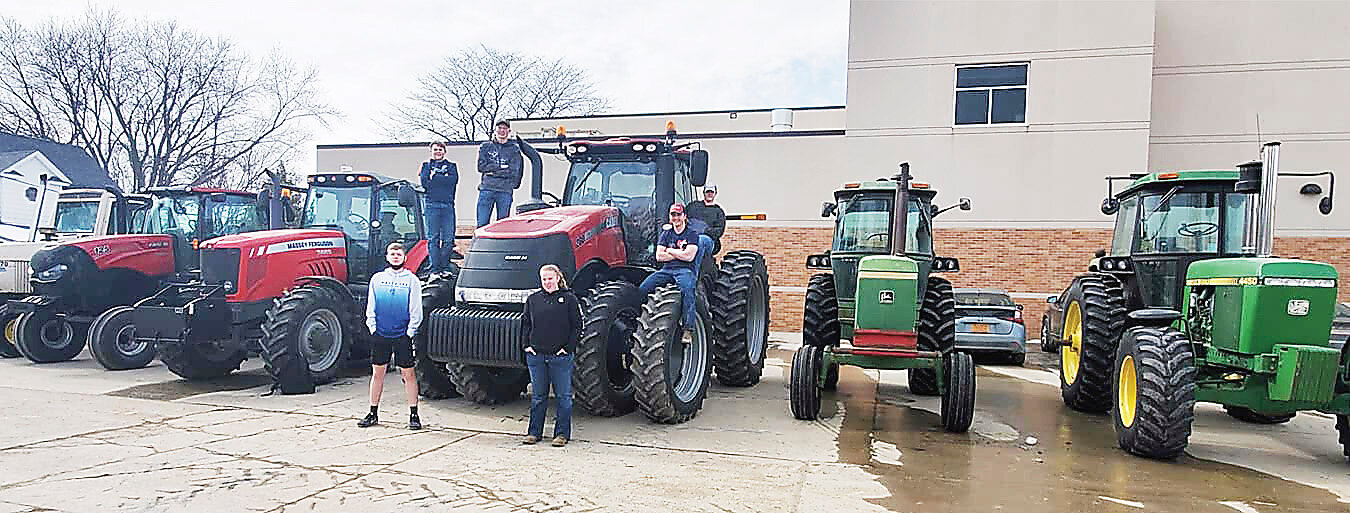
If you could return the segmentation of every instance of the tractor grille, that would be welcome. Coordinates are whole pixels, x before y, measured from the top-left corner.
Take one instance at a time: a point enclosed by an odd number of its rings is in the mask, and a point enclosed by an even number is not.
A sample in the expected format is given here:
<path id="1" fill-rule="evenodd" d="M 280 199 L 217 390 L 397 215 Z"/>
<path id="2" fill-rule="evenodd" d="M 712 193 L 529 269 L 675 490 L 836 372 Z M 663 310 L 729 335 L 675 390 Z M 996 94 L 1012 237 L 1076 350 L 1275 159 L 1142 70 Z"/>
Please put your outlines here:
<path id="1" fill-rule="evenodd" d="M 4 272 L 0 273 L 0 293 L 7 293 L 32 294 L 33 292 L 30 281 L 31 275 L 31 270 L 29 262 L 17 260 L 0 261 L 0 267 Z"/>
<path id="2" fill-rule="evenodd" d="M 425 350 L 427 355 L 437 361 L 454 360 L 472 364 L 502 367 L 524 367 L 521 346 L 523 313 L 506 311 L 470 308 L 452 307 L 433 310 L 425 321 L 428 337 Z"/>
<path id="3" fill-rule="evenodd" d="M 230 282 L 231 286 L 227 288 L 227 292 L 234 292 L 240 284 L 239 277 L 241 249 L 236 248 L 209 248 L 201 251 L 200 259 L 202 279 L 205 284 L 214 285 Z"/>

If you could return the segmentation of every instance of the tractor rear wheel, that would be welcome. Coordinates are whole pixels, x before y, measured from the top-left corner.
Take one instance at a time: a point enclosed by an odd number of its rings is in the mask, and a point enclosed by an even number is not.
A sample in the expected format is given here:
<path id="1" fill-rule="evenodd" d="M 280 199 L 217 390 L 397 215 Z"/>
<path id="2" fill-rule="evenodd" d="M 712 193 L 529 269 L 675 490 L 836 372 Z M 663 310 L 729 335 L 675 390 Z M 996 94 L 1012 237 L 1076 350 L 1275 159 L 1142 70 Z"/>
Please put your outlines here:
<path id="1" fill-rule="evenodd" d="M 959 352 L 951 352 L 942 358 L 946 384 L 941 403 L 941 418 L 944 430 L 955 433 L 965 433 L 973 422 L 976 389 L 975 380 L 975 366 L 971 354 Z"/>
<path id="2" fill-rule="evenodd" d="M 807 288 L 803 313 L 803 345 L 826 347 L 838 345 L 840 338 L 840 329 L 836 291 L 832 274 L 824 273 L 811 276 Z"/>
<path id="3" fill-rule="evenodd" d="M 453 293 L 457 276 L 457 266 L 451 264 L 451 270 L 447 272 L 432 274 L 422 287 L 423 322 L 415 341 L 415 373 L 419 386 L 419 394 L 426 399 L 447 399 L 461 397 L 450 378 L 446 364 L 432 360 L 425 355 L 429 334 L 427 330 L 431 311 L 440 308 L 452 307 L 454 303 Z"/>
<path id="4" fill-rule="evenodd" d="M 681 294 L 678 288 L 672 285 L 660 288 L 650 294 L 639 317 L 639 327 L 634 336 L 632 371 L 637 382 L 635 397 L 640 408 L 649 419 L 659 423 L 672 424 L 684 422 L 694 417 L 700 409 L 708 387 L 710 375 L 710 330 L 706 312 L 699 312 L 692 330 L 681 329 Z"/>
<path id="5" fill-rule="evenodd" d="M 8 313 L 8 305 L 0 303 L 0 358 L 16 358 L 22 355 L 15 346 L 15 342 L 17 333 L 17 315 Z"/>
<path id="6" fill-rule="evenodd" d="M 638 318 L 641 314 L 644 297 L 636 285 L 622 281 L 610 281 L 597 285 L 587 297 L 580 339 L 575 349 L 574 401 L 591 415 L 607 417 L 621 416 L 636 410 L 634 374 L 630 368 L 632 338 L 639 325 Z"/>
<path id="7" fill-rule="evenodd" d="M 1098 414 L 1110 410 L 1112 404 L 1111 391 L 1112 364 L 1125 319 L 1122 288 L 1118 280 L 1110 275 L 1096 274 L 1081 278 L 1076 289 L 1069 293 L 1061 334 L 1059 338 L 1061 394 L 1066 405 L 1075 410 Z"/>
<path id="8" fill-rule="evenodd" d="M 814 420 L 818 419 L 821 403 L 820 371 L 823 360 L 824 348 L 820 346 L 804 345 L 796 351 L 792 360 L 789 387 L 790 408 L 794 417 L 799 420 Z"/>
<path id="9" fill-rule="evenodd" d="M 1248 423 L 1269 425 L 1286 423 L 1292 420 L 1296 415 L 1296 413 L 1273 414 L 1264 414 L 1245 407 L 1231 406 L 1226 405 L 1224 408 L 1227 414 L 1234 418 Z"/>
<path id="10" fill-rule="evenodd" d="M 314 385 L 322 385 L 334 380 L 350 352 L 354 333 L 352 321 L 343 301 L 331 291 L 317 285 L 293 289 L 277 300 L 268 311 L 263 325 L 262 356 L 266 369 L 271 376 L 276 387 L 284 394 L 312 393 Z"/>
<path id="11" fill-rule="evenodd" d="M 65 318 L 58 316 L 50 310 L 39 310 L 21 315 L 17 318 L 16 333 L 16 347 L 22 355 L 35 363 L 51 363 L 71 360 L 84 349 L 89 328 L 88 324 L 71 322 Z"/>
<path id="12" fill-rule="evenodd" d="M 217 340 L 185 341 L 164 341 L 156 344 L 156 352 L 159 358 L 171 372 L 184 379 L 193 380 L 210 379 L 225 376 L 238 369 L 247 356 L 247 348 L 230 340 Z"/>
<path id="13" fill-rule="evenodd" d="M 945 354 L 955 346 L 956 303 L 950 282 L 940 277 L 929 277 L 919 316 L 917 346 L 920 351 L 940 351 Z M 909 388 L 914 394 L 933 396 L 939 394 L 937 372 L 933 369 L 909 369 Z"/>
<path id="14" fill-rule="evenodd" d="M 518 399 L 529 383 L 529 375 L 527 369 L 478 366 L 452 361 L 445 364 L 450 380 L 458 392 L 476 404 L 489 405 L 503 404 Z"/>
<path id="15" fill-rule="evenodd" d="M 1184 333 L 1171 328 L 1135 327 L 1129 330 L 1122 336 L 1116 354 L 1113 376 L 1115 400 L 1112 415 L 1119 446 L 1133 454 L 1156 459 L 1172 459 L 1183 454 L 1192 430 L 1196 388 L 1192 349 Z"/>
<path id="16" fill-rule="evenodd" d="M 143 340 L 137 340 L 135 336 L 134 308 L 129 306 L 116 306 L 100 314 L 91 325 L 89 336 L 89 348 L 96 361 L 108 370 L 124 370 L 141 368 L 153 361 L 156 355 L 154 344 Z"/>
<path id="17" fill-rule="evenodd" d="M 714 367 L 718 381 L 727 386 L 746 387 L 758 384 L 764 367 L 770 317 L 770 303 L 768 274 L 763 255 L 750 251 L 731 251 L 723 258 L 716 281 L 710 292 L 713 300 L 712 311 L 719 334 L 714 340 L 712 355 Z"/>

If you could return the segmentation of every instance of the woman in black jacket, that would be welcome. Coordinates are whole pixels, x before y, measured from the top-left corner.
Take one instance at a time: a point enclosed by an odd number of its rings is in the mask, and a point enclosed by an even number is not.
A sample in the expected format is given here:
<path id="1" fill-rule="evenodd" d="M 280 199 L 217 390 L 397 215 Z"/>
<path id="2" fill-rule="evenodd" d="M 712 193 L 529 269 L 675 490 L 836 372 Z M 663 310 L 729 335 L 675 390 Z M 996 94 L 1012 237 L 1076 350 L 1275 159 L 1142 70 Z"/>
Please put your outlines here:
<path id="1" fill-rule="evenodd" d="M 563 447 L 571 437 L 573 352 L 581 331 L 581 313 L 577 297 L 569 290 L 559 268 L 552 264 L 541 267 L 539 271 L 542 289 L 527 297 L 524 310 L 522 343 L 531 380 L 531 401 L 529 431 L 523 443 L 534 444 L 541 440 L 548 402 L 549 389 L 552 388 L 558 404 L 552 446 Z"/>

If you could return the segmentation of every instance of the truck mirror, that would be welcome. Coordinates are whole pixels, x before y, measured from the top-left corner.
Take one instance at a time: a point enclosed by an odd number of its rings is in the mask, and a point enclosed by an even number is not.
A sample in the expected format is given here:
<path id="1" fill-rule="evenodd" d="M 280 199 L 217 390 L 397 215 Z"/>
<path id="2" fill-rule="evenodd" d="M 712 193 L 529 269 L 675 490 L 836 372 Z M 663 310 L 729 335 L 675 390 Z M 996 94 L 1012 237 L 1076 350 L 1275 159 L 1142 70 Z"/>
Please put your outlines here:
<path id="1" fill-rule="evenodd" d="M 690 179 L 692 184 L 697 187 L 701 187 L 705 185 L 708 173 L 708 154 L 707 150 L 698 149 L 692 151 L 690 157 L 690 171 L 691 175 Z"/>
<path id="2" fill-rule="evenodd" d="M 821 217 L 826 218 L 834 215 L 837 210 L 837 204 L 832 202 L 825 202 L 822 204 Z"/>
<path id="3" fill-rule="evenodd" d="M 400 185 L 398 192 L 398 202 L 400 207 L 409 208 L 414 208 L 417 204 L 417 192 L 407 183 Z"/>
<path id="4" fill-rule="evenodd" d="M 967 211 L 971 210 L 972 206 L 971 199 L 967 197 L 963 197 L 958 201 L 960 201 L 959 206 L 960 210 Z"/>
<path id="5" fill-rule="evenodd" d="M 1104 199 L 1101 205 L 1101 212 L 1106 215 L 1112 215 L 1119 211 L 1120 205 L 1119 201 L 1117 199 L 1108 197 L 1109 198 Z"/>

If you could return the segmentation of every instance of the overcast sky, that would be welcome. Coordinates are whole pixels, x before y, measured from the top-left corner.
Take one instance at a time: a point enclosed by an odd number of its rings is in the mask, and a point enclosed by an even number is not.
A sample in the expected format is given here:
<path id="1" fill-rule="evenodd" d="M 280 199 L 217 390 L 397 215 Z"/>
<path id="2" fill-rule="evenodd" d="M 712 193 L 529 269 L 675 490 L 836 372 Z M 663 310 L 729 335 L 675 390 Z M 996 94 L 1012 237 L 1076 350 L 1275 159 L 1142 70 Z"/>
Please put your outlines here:
<path id="1" fill-rule="evenodd" d="M 127 19 L 175 20 L 198 32 L 228 38 L 257 56 L 275 48 L 304 66 L 318 69 L 321 93 L 343 116 L 326 128 L 316 128 L 312 144 L 386 142 L 377 125 L 390 103 L 401 99 L 414 85 L 417 76 L 463 48 L 479 44 L 545 57 L 564 57 L 589 71 L 599 91 L 611 100 L 611 113 L 782 107 L 844 104 L 849 3 L 844 0 L 685 1 L 596 1 L 574 2 L 523 1 L 401 1 L 335 0 L 321 1 L 238 0 L 222 2 L 167 0 L 0 0 L 0 15 L 14 17 L 28 26 L 53 18 L 78 18 L 90 6 L 115 9 Z M 312 163 L 312 145 L 305 160 Z"/>

